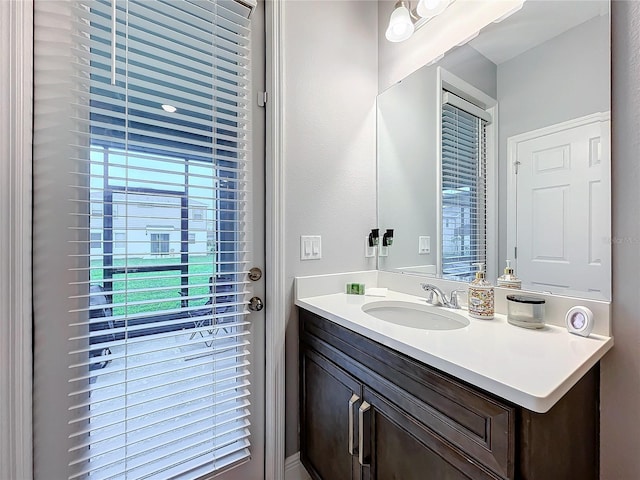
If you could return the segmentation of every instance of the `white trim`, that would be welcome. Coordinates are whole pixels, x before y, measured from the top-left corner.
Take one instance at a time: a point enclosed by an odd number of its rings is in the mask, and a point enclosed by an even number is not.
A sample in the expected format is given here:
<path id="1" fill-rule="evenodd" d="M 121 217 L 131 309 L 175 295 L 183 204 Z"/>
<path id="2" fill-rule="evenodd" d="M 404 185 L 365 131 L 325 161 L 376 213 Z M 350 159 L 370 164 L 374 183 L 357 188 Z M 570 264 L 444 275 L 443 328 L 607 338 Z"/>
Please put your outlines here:
<path id="1" fill-rule="evenodd" d="M 0 2 L 0 84 L 4 87 L 0 92 L 0 103 L 3 107 L 0 117 L 0 366 L 0 458 L 0 479 L 32 479 L 32 364 L 31 251 L 32 113 L 33 5 L 31 0 L 9 2 Z"/>
<path id="2" fill-rule="evenodd" d="M 310 476 L 300 461 L 300 453 L 298 452 L 286 458 L 285 463 L 285 467 L 284 480 L 311 480 Z"/>
<path id="3" fill-rule="evenodd" d="M 265 191 L 266 201 L 266 353 L 265 436 L 265 480 L 280 480 L 284 478 L 285 440 L 285 353 L 286 309 L 285 300 L 284 209 L 285 205 L 283 160 L 284 156 L 284 101 L 282 96 L 284 72 L 284 0 L 267 0 L 265 4 L 266 50 L 266 88 L 269 100 L 266 105 L 266 163 L 265 167 L 266 185 Z"/>
<path id="4" fill-rule="evenodd" d="M 436 107 L 434 112 L 436 125 L 436 157 L 437 161 L 436 170 L 437 185 L 436 194 L 436 207 L 437 211 L 436 220 L 436 271 L 437 277 L 442 278 L 442 183 L 442 114 L 443 100 L 442 96 L 443 76 L 444 70 L 440 67 L 436 67 L 436 82 L 435 89 Z"/>
<path id="5" fill-rule="evenodd" d="M 608 112 L 599 112 L 580 117 L 556 124 L 508 137 L 507 142 L 507 169 L 508 174 L 507 185 L 507 195 L 506 199 L 507 207 L 507 257 L 510 258 L 517 244 L 517 177 L 514 170 L 514 163 L 517 153 L 518 144 L 529 140 L 597 122 L 607 122 L 610 118 L 610 113 Z M 512 265 L 517 269 L 517 258 Z M 610 162 L 606 174 L 609 175 L 610 169 Z M 610 193 L 604 198 L 610 198 Z M 609 224 L 608 230 L 611 231 Z"/>
<path id="6" fill-rule="evenodd" d="M 487 144 L 487 195 L 486 199 L 487 205 L 486 225 L 487 239 L 486 253 L 487 257 L 487 265 L 486 266 L 487 278 L 497 278 L 500 270 L 499 259 L 499 195 L 498 156 L 499 134 L 499 109 L 497 104 L 487 109 L 493 120 L 486 128 Z"/>

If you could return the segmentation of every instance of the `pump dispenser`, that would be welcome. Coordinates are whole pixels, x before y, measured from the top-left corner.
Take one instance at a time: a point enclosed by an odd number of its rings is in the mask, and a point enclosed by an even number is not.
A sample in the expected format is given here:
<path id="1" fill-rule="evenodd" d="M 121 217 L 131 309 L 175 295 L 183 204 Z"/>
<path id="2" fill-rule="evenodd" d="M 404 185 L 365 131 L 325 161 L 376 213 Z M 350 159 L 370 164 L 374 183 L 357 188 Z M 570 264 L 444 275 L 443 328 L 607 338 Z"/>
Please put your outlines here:
<path id="1" fill-rule="evenodd" d="M 478 268 L 475 279 L 469 284 L 468 293 L 468 312 L 470 317 L 478 319 L 489 320 L 494 319 L 494 288 L 485 278 L 484 263 L 474 263 Z"/>
<path id="2" fill-rule="evenodd" d="M 516 289 L 520 289 L 522 285 L 521 280 L 515 275 L 514 270 L 510 265 L 510 260 L 506 260 L 506 267 L 504 270 L 504 274 L 497 279 L 497 286 L 500 287 Z"/>

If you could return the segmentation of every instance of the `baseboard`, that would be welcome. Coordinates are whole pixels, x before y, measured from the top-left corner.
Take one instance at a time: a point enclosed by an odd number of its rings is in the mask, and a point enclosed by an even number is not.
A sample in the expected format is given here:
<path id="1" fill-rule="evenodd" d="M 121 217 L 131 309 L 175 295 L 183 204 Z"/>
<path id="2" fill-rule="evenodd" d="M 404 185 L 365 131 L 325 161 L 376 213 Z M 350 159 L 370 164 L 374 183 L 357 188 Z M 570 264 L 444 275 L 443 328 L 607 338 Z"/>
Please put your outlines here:
<path id="1" fill-rule="evenodd" d="M 285 480 L 311 480 L 311 478 L 304 467 L 300 461 L 300 456 L 299 452 L 298 452 L 285 459 Z"/>

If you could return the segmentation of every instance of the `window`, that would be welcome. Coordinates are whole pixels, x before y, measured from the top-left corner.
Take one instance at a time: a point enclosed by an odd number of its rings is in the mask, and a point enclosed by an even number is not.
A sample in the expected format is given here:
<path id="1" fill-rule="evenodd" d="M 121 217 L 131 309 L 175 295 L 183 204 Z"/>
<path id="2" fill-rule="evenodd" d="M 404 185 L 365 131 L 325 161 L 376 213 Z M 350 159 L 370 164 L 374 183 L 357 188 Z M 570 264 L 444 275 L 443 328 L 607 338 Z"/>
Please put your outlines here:
<path id="1" fill-rule="evenodd" d="M 142 478 L 155 479 L 208 477 L 250 457 L 249 334 L 245 294 L 247 264 L 251 261 L 246 222 L 250 180 L 249 132 L 252 112 L 249 9 L 241 2 L 225 0 L 190 1 L 82 0 L 67 2 L 35 2 L 39 31 L 36 42 L 36 101 L 44 99 L 35 116 L 35 145 L 63 129 L 60 148 L 38 149 L 33 159 L 40 167 L 53 165 L 67 176 L 61 187 L 72 186 L 59 215 L 76 223 L 65 229 L 71 254 L 65 258 L 69 282 L 55 290 L 65 313 L 51 316 L 49 304 L 35 321 L 39 330 L 45 332 L 53 321 L 61 343 L 55 350 L 64 365 L 63 393 L 52 390 L 48 407 L 67 423 L 64 467 L 55 471 L 70 479 Z M 203 232 L 206 219 L 215 233 L 213 249 L 188 247 L 197 230 Z M 51 95 L 57 104 L 71 105 L 67 115 L 52 115 L 46 106 Z M 37 360 L 36 378 L 53 378 L 43 357 Z M 58 99 L 60 83 L 71 87 Z M 176 112 L 163 111 L 162 104 L 174 105 Z"/>
<path id="2" fill-rule="evenodd" d="M 90 233 L 90 248 L 93 249 L 100 249 L 102 246 L 102 234 L 100 233 Z"/>
<path id="3" fill-rule="evenodd" d="M 196 244 L 196 234 L 194 233 L 190 233 L 188 236 L 188 240 L 189 244 Z"/>
<path id="4" fill-rule="evenodd" d="M 473 263 L 486 263 L 486 180 L 487 166 L 486 143 L 486 128 L 488 121 L 488 114 L 476 106 L 448 92 L 444 92 L 442 112 L 442 274 L 444 278 L 465 281 L 473 280 L 476 269 Z"/>
<path id="5" fill-rule="evenodd" d="M 162 233 L 162 234 L 157 233 L 153 234 L 154 233 L 150 234 L 151 244 L 151 254 L 168 254 L 170 250 L 170 235 Z"/>

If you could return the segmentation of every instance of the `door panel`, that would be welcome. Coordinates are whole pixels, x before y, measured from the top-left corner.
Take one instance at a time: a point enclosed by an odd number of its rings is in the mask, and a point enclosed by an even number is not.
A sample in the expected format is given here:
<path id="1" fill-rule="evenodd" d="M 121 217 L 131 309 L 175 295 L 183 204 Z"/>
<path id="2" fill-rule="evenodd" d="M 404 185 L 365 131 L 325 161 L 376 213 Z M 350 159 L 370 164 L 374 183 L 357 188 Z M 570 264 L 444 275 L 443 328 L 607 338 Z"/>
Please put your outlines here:
<path id="1" fill-rule="evenodd" d="M 364 401 L 370 403 L 370 431 L 363 436 L 364 450 L 370 449 L 370 466 L 365 469 L 365 478 L 372 480 L 474 480 L 499 478 L 488 473 L 435 434 L 427 427 L 414 419 L 374 392 L 365 387 Z"/>
<path id="2" fill-rule="evenodd" d="M 34 478 L 197 478 L 214 471 L 225 480 L 264 478 L 264 312 L 249 313 L 245 301 L 254 295 L 264 298 L 264 280 L 250 283 L 245 272 L 254 265 L 264 269 L 264 112 L 254 106 L 255 92 L 264 90 L 264 3 L 259 3 L 249 22 L 246 7 L 236 2 L 142 2 L 85 0 L 35 2 L 34 192 Z"/>
<path id="3" fill-rule="evenodd" d="M 538 133 L 523 134 L 516 143 L 514 160 L 517 164 L 516 187 L 517 272 L 524 281 L 538 289 L 554 292 L 576 291 L 601 293 L 607 299 L 610 292 L 610 243 L 608 236 L 610 221 L 609 186 L 609 162 L 606 145 L 609 122 L 598 119 L 583 122 L 573 121 L 565 126 L 560 124 Z"/>
<path id="4" fill-rule="evenodd" d="M 361 397 L 361 384 L 321 356 L 310 350 L 305 350 L 301 358 L 301 423 L 303 427 L 301 433 L 301 459 L 306 468 L 316 479 L 327 479 L 358 480 L 360 476 L 357 460 L 357 418 L 356 411 L 360 402 L 352 396 Z"/>

